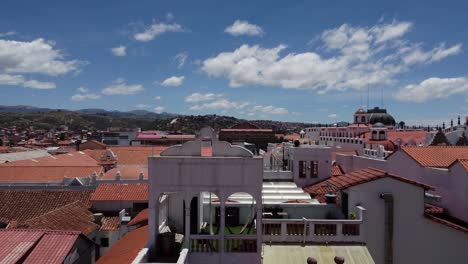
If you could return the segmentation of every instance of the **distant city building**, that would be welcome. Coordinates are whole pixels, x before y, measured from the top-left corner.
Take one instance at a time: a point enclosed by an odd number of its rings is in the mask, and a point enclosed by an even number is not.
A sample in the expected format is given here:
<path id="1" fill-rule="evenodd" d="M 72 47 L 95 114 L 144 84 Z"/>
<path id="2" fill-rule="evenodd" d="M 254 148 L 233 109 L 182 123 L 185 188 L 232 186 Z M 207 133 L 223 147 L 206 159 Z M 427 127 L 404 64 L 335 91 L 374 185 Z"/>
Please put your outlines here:
<path id="1" fill-rule="evenodd" d="M 277 139 L 272 129 L 262 129 L 248 122 L 244 122 L 227 129 L 221 129 L 219 133 L 219 140 L 226 141 L 231 143 L 240 142 L 245 142 L 254 144 L 257 148 L 257 151 L 261 149 L 266 150 L 269 143 L 276 142 Z"/>

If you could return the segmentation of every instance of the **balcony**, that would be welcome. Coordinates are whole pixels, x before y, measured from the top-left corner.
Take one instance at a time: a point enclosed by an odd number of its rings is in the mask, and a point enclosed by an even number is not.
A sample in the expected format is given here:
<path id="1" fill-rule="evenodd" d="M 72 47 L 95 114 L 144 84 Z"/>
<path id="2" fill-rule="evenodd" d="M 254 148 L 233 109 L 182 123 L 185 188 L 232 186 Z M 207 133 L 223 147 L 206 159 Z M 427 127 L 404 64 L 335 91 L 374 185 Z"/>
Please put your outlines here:
<path id="1" fill-rule="evenodd" d="M 284 242 L 295 243 L 308 243 L 312 242 L 317 243 L 326 243 L 333 242 L 337 243 L 344 242 L 351 242 L 364 243 L 364 233 L 362 229 L 364 208 L 358 206 L 359 216 L 357 220 L 339 219 L 292 219 L 263 219 L 263 242 L 266 243 Z"/>

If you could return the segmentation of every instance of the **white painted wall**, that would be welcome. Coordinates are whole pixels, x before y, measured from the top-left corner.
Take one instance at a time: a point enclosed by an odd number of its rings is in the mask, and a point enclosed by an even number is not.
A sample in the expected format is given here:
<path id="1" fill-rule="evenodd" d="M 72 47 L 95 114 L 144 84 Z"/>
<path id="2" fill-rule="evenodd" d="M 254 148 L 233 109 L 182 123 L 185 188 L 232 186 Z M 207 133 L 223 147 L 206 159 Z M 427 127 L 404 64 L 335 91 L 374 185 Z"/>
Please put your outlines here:
<path id="1" fill-rule="evenodd" d="M 298 147 L 292 147 L 288 149 L 289 159 L 290 164 L 293 175 L 293 179 L 298 187 L 303 187 L 311 185 L 317 182 L 330 177 L 331 175 L 331 148 L 327 147 L 305 146 Z M 307 170 L 307 176 L 304 178 L 299 178 L 299 161 L 307 161 L 307 167 L 310 166 L 310 161 L 318 161 L 318 177 L 311 177 L 312 170 Z"/>
<path id="2" fill-rule="evenodd" d="M 381 179 L 358 185 L 347 189 L 349 196 L 349 208 L 355 208 L 355 206 L 360 205 L 367 209 L 362 229 L 365 233 L 365 238 L 368 249 L 376 263 L 383 263 L 384 259 L 384 202 L 380 197 L 380 193 L 392 193 L 394 198 L 394 233 L 393 252 L 394 264 L 421 263 L 427 264 L 434 263 L 461 263 L 460 260 L 468 260 L 468 252 L 465 248 L 468 244 L 468 234 L 456 230 L 428 219 L 424 217 L 424 190 L 420 187 L 389 178 Z"/>

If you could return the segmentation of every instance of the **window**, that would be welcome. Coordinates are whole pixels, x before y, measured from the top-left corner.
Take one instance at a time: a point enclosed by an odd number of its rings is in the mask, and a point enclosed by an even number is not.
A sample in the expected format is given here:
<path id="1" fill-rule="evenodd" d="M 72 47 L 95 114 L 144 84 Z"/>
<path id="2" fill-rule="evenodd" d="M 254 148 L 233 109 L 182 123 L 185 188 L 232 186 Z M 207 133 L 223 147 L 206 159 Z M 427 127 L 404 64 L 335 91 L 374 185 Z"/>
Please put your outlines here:
<path id="1" fill-rule="evenodd" d="M 306 178 L 306 173 L 307 169 L 306 165 L 306 161 L 299 161 L 299 178 Z"/>
<path id="2" fill-rule="evenodd" d="M 101 238 L 100 241 L 100 246 L 103 247 L 109 247 L 109 238 L 105 237 L 106 238 Z"/>
<path id="3" fill-rule="evenodd" d="M 363 116 L 361 116 L 361 122 L 364 123 L 365 123 L 365 117 Z"/>
<path id="4" fill-rule="evenodd" d="M 313 178 L 318 177 L 318 161 L 311 161 L 310 163 L 311 173 L 311 177 Z"/>

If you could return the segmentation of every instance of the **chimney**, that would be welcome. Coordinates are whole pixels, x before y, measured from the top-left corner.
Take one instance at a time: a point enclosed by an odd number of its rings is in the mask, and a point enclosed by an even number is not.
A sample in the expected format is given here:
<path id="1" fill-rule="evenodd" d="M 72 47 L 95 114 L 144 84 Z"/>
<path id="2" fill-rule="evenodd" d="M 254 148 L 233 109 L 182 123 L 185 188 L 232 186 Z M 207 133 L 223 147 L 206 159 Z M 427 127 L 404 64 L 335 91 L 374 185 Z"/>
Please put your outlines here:
<path id="1" fill-rule="evenodd" d="M 116 181 L 120 181 L 121 179 L 121 172 L 119 171 L 118 170 L 115 176 Z"/>
<path id="2" fill-rule="evenodd" d="M 344 257 L 339 256 L 335 256 L 334 261 L 336 264 L 341 264 L 345 263 L 345 261 Z"/>
<path id="3" fill-rule="evenodd" d="M 102 213 L 95 213 L 93 214 L 94 218 L 94 222 L 99 225 L 103 224 L 102 223 L 103 215 Z"/>
<path id="4" fill-rule="evenodd" d="M 328 194 L 325 194 L 326 203 L 329 204 L 335 204 L 336 202 L 336 194 L 330 193 L 326 193 Z"/>
<path id="5" fill-rule="evenodd" d="M 144 180 L 144 173 L 142 172 L 140 172 L 139 177 L 140 182 L 141 181 Z"/>
<path id="6" fill-rule="evenodd" d="M 96 184 L 97 180 L 97 175 L 96 171 L 94 171 L 91 176 L 91 184 L 94 185 Z"/>
<path id="7" fill-rule="evenodd" d="M 316 259 L 312 257 L 308 257 L 307 260 L 307 264 L 317 264 L 318 263 Z"/>

